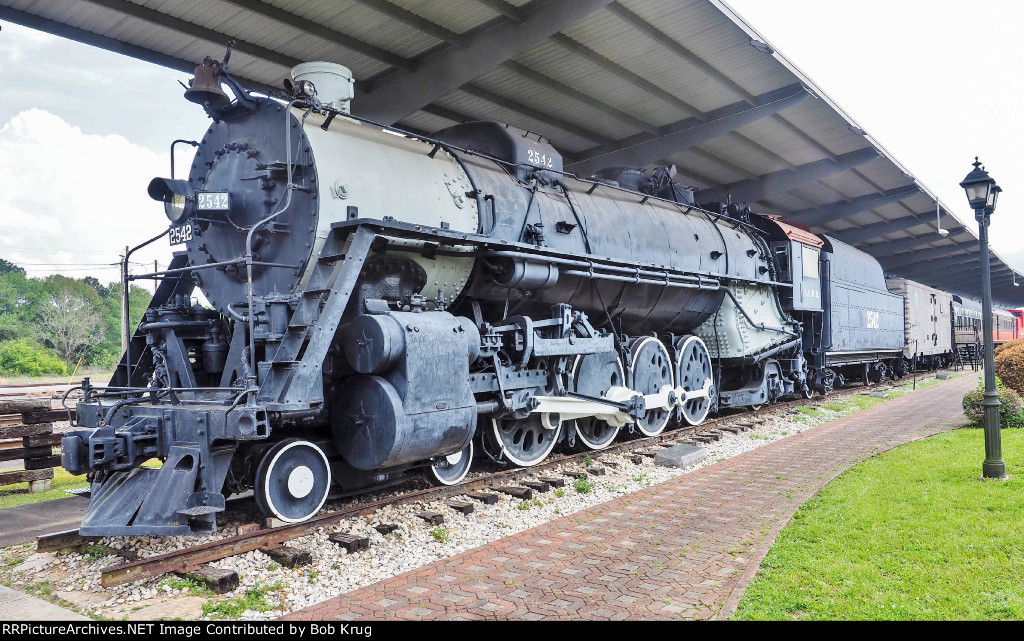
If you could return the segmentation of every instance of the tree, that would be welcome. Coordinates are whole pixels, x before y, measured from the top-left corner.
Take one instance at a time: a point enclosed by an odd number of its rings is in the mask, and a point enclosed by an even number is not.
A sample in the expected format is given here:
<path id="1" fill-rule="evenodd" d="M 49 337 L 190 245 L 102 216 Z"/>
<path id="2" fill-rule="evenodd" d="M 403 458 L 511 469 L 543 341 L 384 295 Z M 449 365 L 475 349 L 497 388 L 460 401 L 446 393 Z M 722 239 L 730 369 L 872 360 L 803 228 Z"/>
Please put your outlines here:
<path id="1" fill-rule="evenodd" d="M 49 300 L 41 305 L 39 312 L 39 323 L 42 333 L 51 345 L 69 366 L 73 366 L 77 357 L 85 354 L 91 343 L 96 341 L 101 319 L 93 304 L 89 301 L 65 289 L 50 293 Z"/>
<path id="2" fill-rule="evenodd" d="M 10 273 L 19 273 L 23 278 L 26 274 L 25 269 L 19 266 L 14 263 L 0 257 L 0 275 Z"/>
<path id="3" fill-rule="evenodd" d="M 102 285 L 98 279 L 92 276 L 87 276 L 82 279 L 82 281 L 94 289 L 101 298 L 105 298 L 109 296 L 110 292 L 109 287 Z"/>

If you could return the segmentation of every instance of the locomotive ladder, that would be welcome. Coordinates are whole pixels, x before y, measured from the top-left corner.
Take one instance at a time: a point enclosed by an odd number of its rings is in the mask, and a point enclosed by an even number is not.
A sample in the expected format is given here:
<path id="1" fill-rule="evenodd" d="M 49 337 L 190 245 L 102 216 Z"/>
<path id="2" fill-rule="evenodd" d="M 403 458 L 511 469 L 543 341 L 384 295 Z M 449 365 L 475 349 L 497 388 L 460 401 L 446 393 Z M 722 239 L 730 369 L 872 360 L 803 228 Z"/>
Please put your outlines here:
<path id="1" fill-rule="evenodd" d="M 268 405 L 268 409 L 309 409 L 323 403 L 322 365 L 353 291 L 376 234 L 370 227 L 361 225 L 352 232 L 351 228 L 331 228 L 319 254 L 312 274 L 302 293 L 299 301 L 258 393 L 257 401 Z M 346 251 L 346 243 L 351 237 L 351 242 Z"/>

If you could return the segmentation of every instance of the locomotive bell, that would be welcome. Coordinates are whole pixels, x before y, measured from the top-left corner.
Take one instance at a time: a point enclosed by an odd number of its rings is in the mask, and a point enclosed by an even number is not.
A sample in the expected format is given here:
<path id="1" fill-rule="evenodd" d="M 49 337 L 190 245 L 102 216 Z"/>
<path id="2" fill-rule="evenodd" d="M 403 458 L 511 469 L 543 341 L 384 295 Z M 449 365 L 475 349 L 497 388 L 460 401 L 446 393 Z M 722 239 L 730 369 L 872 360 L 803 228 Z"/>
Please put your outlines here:
<path id="1" fill-rule="evenodd" d="M 229 103 L 230 99 L 223 91 L 217 78 L 216 70 L 211 66 L 205 64 L 195 67 L 194 78 L 189 81 L 190 86 L 184 93 L 185 99 L 200 105 L 208 103 L 214 107 L 221 107 Z"/>

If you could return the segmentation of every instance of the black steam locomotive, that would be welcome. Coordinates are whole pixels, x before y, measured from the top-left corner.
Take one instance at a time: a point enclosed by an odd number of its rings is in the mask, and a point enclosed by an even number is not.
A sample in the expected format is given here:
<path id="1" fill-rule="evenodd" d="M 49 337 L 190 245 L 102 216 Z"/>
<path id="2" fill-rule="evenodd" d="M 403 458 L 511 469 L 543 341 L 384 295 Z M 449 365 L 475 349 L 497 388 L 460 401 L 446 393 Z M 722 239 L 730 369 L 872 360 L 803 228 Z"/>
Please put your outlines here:
<path id="1" fill-rule="evenodd" d="M 564 172 L 559 152 L 540 136 L 493 122 L 464 123 L 427 138 L 378 125 L 350 115 L 351 75 L 341 66 L 312 62 L 295 69 L 285 101 L 249 93 L 209 58 L 185 93 L 214 119 L 199 145 L 188 180 L 154 179 L 148 192 L 165 205 L 174 257 L 109 386 L 82 385 L 76 428 L 62 438 L 64 468 L 91 476 L 91 504 L 80 529 L 83 535 L 178 534 L 213 530 L 228 495 L 252 490 L 264 514 L 291 523 L 316 515 L 331 493 L 372 486 L 423 471 L 437 484 L 458 484 L 479 456 L 519 466 L 535 465 L 557 448 L 600 450 L 622 433 L 656 435 L 673 422 L 699 424 L 713 410 L 766 404 L 787 396 L 826 393 L 844 376 L 885 377 L 897 369 L 905 347 L 902 297 L 888 293 L 878 262 L 849 246 L 732 203 L 695 203 L 693 191 L 673 182 L 674 170 L 611 168 L 585 180 Z M 193 302 L 197 287 L 211 307 Z M 156 457 L 159 468 L 140 465 Z"/>

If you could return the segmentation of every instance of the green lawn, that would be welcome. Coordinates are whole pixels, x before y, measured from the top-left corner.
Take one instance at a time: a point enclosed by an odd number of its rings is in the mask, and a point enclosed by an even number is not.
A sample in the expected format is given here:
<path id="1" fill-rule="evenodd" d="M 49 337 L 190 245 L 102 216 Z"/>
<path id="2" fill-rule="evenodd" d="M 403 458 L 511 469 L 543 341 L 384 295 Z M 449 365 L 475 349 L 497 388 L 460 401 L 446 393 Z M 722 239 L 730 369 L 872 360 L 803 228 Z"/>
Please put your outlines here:
<path id="1" fill-rule="evenodd" d="M 48 491 L 31 494 L 28 491 L 28 483 L 21 483 L 0 487 L 0 508 L 10 507 L 23 504 L 50 500 L 70 496 L 63 490 L 68 489 L 85 487 L 89 486 L 84 475 L 73 476 L 61 467 L 54 468 L 53 489 Z"/>
<path id="2" fill-rule="evenodd" d="M 780 534 L 739 604 L 736 619 L 1024 619 L 1024 480 L 1019 462 L 1024 460 L 1024 429 L 1003 429 L 1003 453 L 1011 479 L 1003 481 L 980 480 L 984 437 L 981 429 L 962 429 L 904 446 L 857 465 L 823 488 L 819 494 L 803 506 Z"/>

